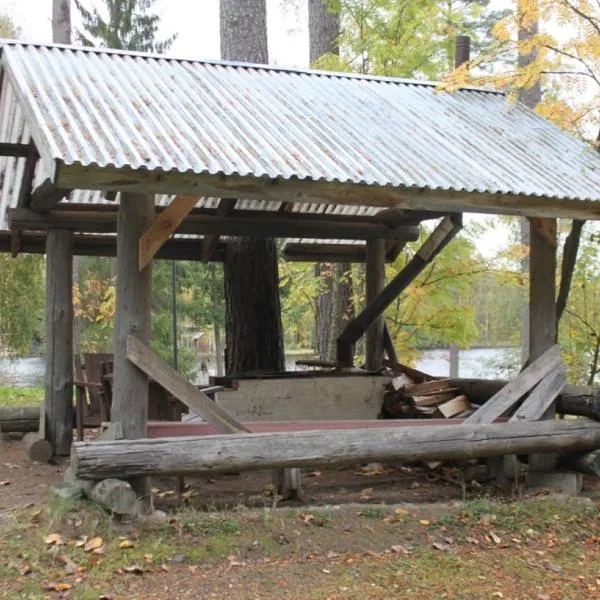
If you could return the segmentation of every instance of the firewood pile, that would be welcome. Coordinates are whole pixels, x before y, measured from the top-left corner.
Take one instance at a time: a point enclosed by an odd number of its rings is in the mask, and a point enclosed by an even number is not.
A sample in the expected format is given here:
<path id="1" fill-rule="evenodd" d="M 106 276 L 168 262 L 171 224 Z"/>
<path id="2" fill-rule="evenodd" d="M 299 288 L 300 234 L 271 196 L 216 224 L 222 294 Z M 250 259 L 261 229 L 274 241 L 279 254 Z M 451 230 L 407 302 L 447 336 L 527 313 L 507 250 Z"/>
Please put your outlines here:
<path id="1" fill-rule="evenodd" d="M 413 419 L 434 418 L 438 419 L 461 418 L 468 418 L 479 406 L 472 405 L 468 397 L 452 386 L 452 380 L 436 378 L 398 363 L 387 363 L 392 377 L 391 383 L 387 384 L 383 402 L 381 417 L 397 419 Z"/>

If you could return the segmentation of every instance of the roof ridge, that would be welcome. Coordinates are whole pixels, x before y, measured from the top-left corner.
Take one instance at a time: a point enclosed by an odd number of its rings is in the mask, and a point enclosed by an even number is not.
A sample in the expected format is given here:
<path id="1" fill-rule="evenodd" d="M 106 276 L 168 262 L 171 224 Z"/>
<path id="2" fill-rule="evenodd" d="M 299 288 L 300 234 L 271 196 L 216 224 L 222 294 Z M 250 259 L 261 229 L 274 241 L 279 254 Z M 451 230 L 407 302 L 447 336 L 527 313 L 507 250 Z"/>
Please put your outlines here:
<path id="1" fill-rule="evenodd" d="M 87 46 L 68 45 L 53 43 L 30 42 L 18 40 L 0 39 L 0 54 L 5 46 L 44 48 L 85 52 L 99 54 L 107 54 L 119 56 L 127 56 L 161 60 L 169 62 L 184 62 L 247 69 L 254 69 L 266 71 L 342 79 L 348 79 L 361 80 L 400 85 L 410 85 L 437 88 L 441 82 L 435 81 L 356 73 L 350 72 L 328 71 L 295 67 L 288 67 L 276 65 L 269 65 L 238 61 L 211 59 L 204 59 L 180 58 L 163 54 Z M 507 95 L 503 92 L 474 86 L 462 86 L 456 91 L 467 91 L 498 95 Z"/>

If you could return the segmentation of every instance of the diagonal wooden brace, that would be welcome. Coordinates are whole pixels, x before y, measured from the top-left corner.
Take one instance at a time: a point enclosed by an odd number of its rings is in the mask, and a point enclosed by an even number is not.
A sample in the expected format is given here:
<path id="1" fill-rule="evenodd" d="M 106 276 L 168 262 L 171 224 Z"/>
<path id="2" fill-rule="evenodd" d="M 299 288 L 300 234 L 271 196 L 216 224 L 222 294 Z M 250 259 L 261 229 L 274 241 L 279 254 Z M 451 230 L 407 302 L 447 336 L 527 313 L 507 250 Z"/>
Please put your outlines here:
<path id="1" fill-rule="evenodd" d="M 176 196 L 168 207 L 156 217 L 150 226 L 144 233 L 139 241 L 139 271 L 143 270 L 156 254 L 163 245 L 176 230 L 185 218 L 197 204 L 199 198 L 195 196 Z"/>
<path id="2" fill-rule="evenodd" d="M 337 362 L 349 366 L 353 365 L 354 346 L 374 320 L 386 310 L 392 303 L 408 286 L 457 234 L 462 227 L 462 214 L 455 214 L 443 218 L 421 247 L 408 263 L 381 292 L 363 311 L 348 324 L 337 340 Z"/>

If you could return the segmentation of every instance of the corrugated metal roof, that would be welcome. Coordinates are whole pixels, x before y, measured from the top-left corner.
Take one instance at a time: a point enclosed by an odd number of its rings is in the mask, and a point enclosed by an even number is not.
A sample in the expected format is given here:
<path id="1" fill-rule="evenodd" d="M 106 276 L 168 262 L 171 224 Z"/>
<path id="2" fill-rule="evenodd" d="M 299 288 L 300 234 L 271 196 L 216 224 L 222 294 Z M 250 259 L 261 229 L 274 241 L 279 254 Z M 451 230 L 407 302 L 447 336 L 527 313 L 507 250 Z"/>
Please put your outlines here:
<path id="1" fill-rule="evenodd" d="M 11 43 L 2 47 L 1 63 L 41 153 L 44 170 L 51 172 L 57 163 L 203 174 L 216 174 L 355 183 L 425 189 L 520 194 L 579 200 L 600 200 L 600 157 L 586 144 L 567 135 L 525 107 L 509 102 L 502 94 L 471 90 L 440 94 L 433 85 L 422 82 L 292 70 L 228 63 L 168 59 L 164 57 L 101 50 Z"/>

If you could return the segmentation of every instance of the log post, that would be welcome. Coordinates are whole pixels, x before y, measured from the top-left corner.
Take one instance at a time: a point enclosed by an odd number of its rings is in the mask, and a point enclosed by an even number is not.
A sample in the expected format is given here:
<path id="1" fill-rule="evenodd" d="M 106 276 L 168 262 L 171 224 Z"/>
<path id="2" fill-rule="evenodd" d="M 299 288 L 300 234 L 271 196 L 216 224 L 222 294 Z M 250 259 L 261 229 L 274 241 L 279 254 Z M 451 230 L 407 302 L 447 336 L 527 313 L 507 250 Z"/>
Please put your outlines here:
<path id="1" fill-rule="evenodd" d="M 385 240 L 379 239 L 367 240 L 366 263 L 366 304 L 370 304 L 381 292 L 385 286 Z M 383 311 L 374 320 L 366 331 L 366 369 L 375 371 L 383 366 L 384 344 L 384 333 L 385 319 Z"/>
<path id="2" fill-rule="evenodd" d="M 46 240 L 46 333 L 47 339 L 45 389 L 45 439 L 51 444 L 55 456 L 64 456 L 69 454 L 73 435 L 73 406 L 72 399 L 73 377 L 72 373 L 73 357 L 72 343 L 73 335 L 72 267 L 73 257 L 73 234 L 71 230 L 49 229 Z"/>
<path id="3" fill-rule="evenodd" d="M 148 398 L 148 377 L 127 359 L 127 339 L 131 334 L 145 344 L 150 342 L 151 305 L 151 262 L 140 271 L 138 267 L 138 257 L 139 239 L 152 222 L 155 210 L 154 195 L 134 194 L 122 194 L 119 212 L 117 234 L 117 300 L 114 339 L 114 373 L 111 421 L 121 423 L 123 438 L 128 439 L 144 438 L 147 432 Z M 148 480 L 144 477 L 131 479 L 131 484 L 138 497 L 145 500 L 149 499 L 149 489 Z"/>
<path id="4" fill-rule="evenodd" d="M 557 265 L 556 252 L 556 219 L 530 219 L 530 258 L 529 262 L 530 276 L 529 329 L 529 363 L 535 360 L 555 343 L 557 329 L 556 298 L 556 269 Z M 530 469 L 544 471 L 552 470 L 556 462 L 556 456 L 551 454 L 531 456 L 529 460 Z M 552 405 L 542 418 L 551 419 L 555 416 L 555 404 Z"/>

